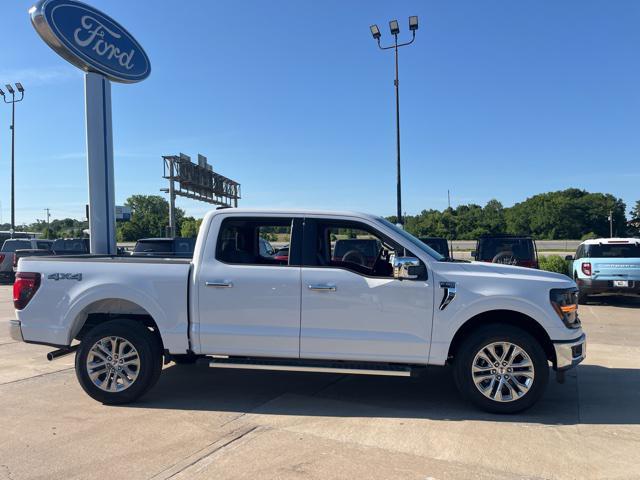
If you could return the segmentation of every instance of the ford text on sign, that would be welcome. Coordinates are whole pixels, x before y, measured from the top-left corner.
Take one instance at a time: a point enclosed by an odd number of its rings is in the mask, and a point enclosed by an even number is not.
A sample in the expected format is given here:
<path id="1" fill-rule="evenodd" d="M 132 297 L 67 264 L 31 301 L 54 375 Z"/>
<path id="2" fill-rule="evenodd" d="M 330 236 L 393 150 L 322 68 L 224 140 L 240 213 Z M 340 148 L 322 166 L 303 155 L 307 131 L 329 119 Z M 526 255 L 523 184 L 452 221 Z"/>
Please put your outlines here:
<path id="1" fill-rule="evenodd" d="M 83 70 L 97 72 L 114 81 L 128 83 L 140 81 L 146 78 L 150 73 L 150 63 L 146 54 L 138 42 L 117 22 L 89 5 L 73 0 L 40 0 L 30 11 L 32 22 L 38 33 L 48 45 L 67 60 Z"/>

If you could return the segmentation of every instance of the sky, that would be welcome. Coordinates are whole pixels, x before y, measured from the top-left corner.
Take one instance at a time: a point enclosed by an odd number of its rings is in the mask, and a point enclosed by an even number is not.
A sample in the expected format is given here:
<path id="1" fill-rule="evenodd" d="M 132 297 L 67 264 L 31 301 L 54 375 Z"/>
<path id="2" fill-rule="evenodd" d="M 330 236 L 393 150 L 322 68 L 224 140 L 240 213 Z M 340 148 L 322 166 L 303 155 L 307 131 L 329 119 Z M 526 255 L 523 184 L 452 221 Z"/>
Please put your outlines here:
<path id="1" fill-rule="evenodd" d="M 449 189 L 453 206 L 472 202 L 483 205 L 494 197 L 507 207 L 537 193 L 574 187 L 621 196 L 630 208 L 640 196 L 640 2 L 633 0 L 485 0 L 317 1 L 305 0 L 167 1 L 91 0 L 91 4 L 119 21 L 142 44 L 151 60 L 152 75 L 140 84 L 112 84 L 116 203 L 121 204 L 132 194 L 164 194 L 162 154 L 205 154 L 216 171 L 242 183 L 241 207 L 294 207 L 361 210 L 384 215 L 395 215 L 395 110 L 393 51 L 380 51 L 369 33 L 369 24 L 379 24 L 383 43 L 391 42 L 387 21 L 398 18 L 402 39 L 409 39 L 408 16 L 419 15 L 420 25 L 414 44 L 400 50 L 400 87 L 403 189 L 403 209 L 409 214 L 446 207 Z M 16 224 L 43 219 L 47 207 L 54 218 L 83 218 L 88 197 L 85 149 L 83 73 L 60 57 L 39 38 L 28 19 L 29 1 L 3 2 L 0 36 L 0 83 L 21 81 L 26 89 L 25 100 L 16 106 Z M 10 221 L 10 107 L 0 103 L 0 223 Z M 176 203 L 190 215 L 201 216 L 213 206 L 180 197 Z"/>

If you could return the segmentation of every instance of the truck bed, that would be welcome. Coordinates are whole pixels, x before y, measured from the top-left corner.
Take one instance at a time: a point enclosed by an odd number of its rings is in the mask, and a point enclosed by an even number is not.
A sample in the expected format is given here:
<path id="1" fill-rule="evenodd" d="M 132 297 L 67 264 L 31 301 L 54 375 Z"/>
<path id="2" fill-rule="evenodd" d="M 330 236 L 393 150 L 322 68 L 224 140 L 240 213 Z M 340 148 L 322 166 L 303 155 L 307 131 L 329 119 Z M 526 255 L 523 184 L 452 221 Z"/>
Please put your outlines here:
<path id="1" fill-rule="evenodd" d="M 18 272 L 40 273 L 40 284 L 33 298 L 23 310 L 16 311 L 17 318 L 22 322 L 22 332 L 25 340 L 59 346 L 68 346 L 73 340 L 89 315 L 108 314 L 113 317 L 132 315 L 145 315 L 151 317 L 162 335 L 165 349 L 178 353 L 185 353 L 189 347 L 188 288 L 191 265 L 191 259 L 98 255 L 73 255 L 23 258 L 19 261 Z"/>

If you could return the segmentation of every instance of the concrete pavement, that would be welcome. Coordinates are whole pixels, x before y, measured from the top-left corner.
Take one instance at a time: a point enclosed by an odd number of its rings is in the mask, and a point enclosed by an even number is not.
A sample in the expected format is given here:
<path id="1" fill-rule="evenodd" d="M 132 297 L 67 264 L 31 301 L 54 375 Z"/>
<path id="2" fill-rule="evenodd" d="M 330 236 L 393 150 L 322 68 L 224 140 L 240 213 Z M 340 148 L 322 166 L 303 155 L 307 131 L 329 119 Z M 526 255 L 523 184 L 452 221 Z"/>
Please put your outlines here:
<path id="1" fill-rule="evenodd" d="M 129 479 L 253 479 L 257 478 L 308 479 L 358 478 L 377 479 L 560 478 L 640 478 L 640 301 L 620 299 L 611 304 L 581 306 L 581 313 L 589 338 L 587 362 L 568 375 L 564 386 L 552 381 L 540 404 L 518 416 L 497 416 L 479 412 L 459 398 L 447 369 L 435 369 L 416 379 L 294 373 L 209 370 L 203 367 L 167 365 L 156 388 L 135 405 L 108 407 L 91 400 L 79 387 L 72 369 L 73 355 L 48 363 L 44 355 L 50 348 L 12 342 L 7 336 L 4 321 L 0 327 L 0 479 L 50 479 L 123 477 Z M 12 317 L 9 287 L 0 287 L 0 319 Z"/>

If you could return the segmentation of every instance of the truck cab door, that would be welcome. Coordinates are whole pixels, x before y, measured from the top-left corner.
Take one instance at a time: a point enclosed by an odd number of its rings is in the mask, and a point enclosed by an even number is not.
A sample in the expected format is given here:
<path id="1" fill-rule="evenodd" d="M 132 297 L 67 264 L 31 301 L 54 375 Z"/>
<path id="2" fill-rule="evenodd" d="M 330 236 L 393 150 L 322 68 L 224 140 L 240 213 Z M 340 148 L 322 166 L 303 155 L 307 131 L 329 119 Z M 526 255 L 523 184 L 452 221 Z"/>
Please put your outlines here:
<path id="1" fill-rule="evenodd" d="M 299 246 L 302 234 L 302 218 L 282 217 L 248 217 L 230 214 L 214 218 L 210 231 L 218 232 L 217 237 L 207 241 L 196 277 L 199 340 L 201 353 L 243 356 L 256 356 L 297 358 L 299 354 L 300 312 L 300 260 Z M 289 243 L 289 254 L 275 256 L 259 246 L 266 240 L 278 247 Z"/>
<path id="2" fill-rule="evenodd" d="M 404 249 L 395 243 L 395 252 L 393 242 L 370 225 L 357 221 L 314 218 L 305 218 L 302 277 L 302 301 L 300 357 L 308 359 L 332 359 L 427 364 L 429 352 L 433 311 L 433 284 L 428 276 L 415 280 L 399 280 L 394 278 L 390 262 L 393 255 L 405 255 Z"/>

